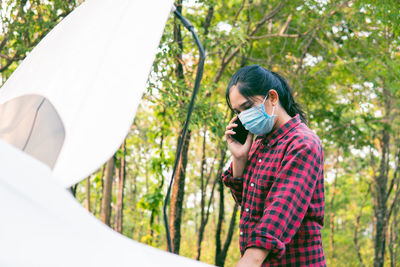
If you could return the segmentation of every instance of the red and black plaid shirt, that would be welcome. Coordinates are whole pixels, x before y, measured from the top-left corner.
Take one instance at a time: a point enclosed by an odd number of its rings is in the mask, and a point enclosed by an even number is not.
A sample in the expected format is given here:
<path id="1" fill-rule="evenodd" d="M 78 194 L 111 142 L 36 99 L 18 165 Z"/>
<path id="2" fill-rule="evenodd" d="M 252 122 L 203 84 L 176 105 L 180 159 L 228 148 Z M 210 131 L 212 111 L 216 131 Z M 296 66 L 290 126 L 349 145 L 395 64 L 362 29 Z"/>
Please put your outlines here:
<path id="1" fill-rule="evenodd" d="M 229 187 L 236 202 L 241 206 L 240 226 L 240 248 L 242 256 L 246 248 L 253 247 L 264 248 L 270 252 L 262 266 L 326 266 L 320 231 L 324 223 L 324 188 L 323 165 L 323 152 L 321 143 L 317 135 L 301 122 L 298 114 L 272 133 L 265 136 L 259 136 L 254 140 L 248 156 L 248 163 L 241 177 L 232 177 L 231 169 L 232 165 L 224 172 L 223 177 L 224 184 Z"/>

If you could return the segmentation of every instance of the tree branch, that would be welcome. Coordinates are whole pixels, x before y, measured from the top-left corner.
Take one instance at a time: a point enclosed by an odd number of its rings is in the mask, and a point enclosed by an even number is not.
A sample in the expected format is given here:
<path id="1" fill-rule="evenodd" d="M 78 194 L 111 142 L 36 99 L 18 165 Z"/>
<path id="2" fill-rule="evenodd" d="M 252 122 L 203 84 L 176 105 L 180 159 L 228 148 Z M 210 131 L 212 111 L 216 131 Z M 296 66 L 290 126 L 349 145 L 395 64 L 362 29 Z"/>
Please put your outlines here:
<path id="1" fill-rule="evenodd" d="M 282 35 L 287 29 L 290 22 L 292 18 L 292 14 L 289 14 L 289 15 L 285 23 L 281 29 L 279 33 L 280 34 Z"/>
<path id="2" fill-rule="evenodd" d="M 307 43 L 302 50 L 302 53 L 300 59 L 300 63 L 299 63 L 295 72 L 297 75 L 298 71 L 302 68 L 304 58 L 308 51 L 311 46 L 312 43 L 315 38 L 316 34 L 321 27 L 321 26 L 326 19 L 332 16 L 338 12 L 338 11 L 348 4 L 349 0 L 346 0 L 335 9 L 328 13 L 328 14 L 317 20 L 313 27 L 311 28 L 312 32 L 312 33 Z"/>
<path id="3" fill-rule="evenodd" d="M 276 16 L 280 11 L 283 7 L 287 0 L 281 2 L 269 13 L 263 17 L 260 21 L 256 22 L 255 26 L 251 31 L 249 35 L 252 36 L 269 20 Z"/>
<path id="4" fill-rule="evenodd" d="M 8 69 L 9 67 L 14 61 L 7 61 L 7 62 L 4 66 L 0 67 L 0 73 Z"/>
<path id="5" fill-rule="evenodd" d="M 259 21 L 255 23 L 255 25 L 244 42 L 242 42 L 226 57 L 230 50 L 233 46 L 232 45 L 227 48 L 224 53 L 224 55 L 221 61 L 222 61 L 213 80 L 214 83 L 217 83 L 220 79 L 226 67 L 231 61 L 240 51 L 240 49 L 251 39 L 248 37 L 254 36 L 263 25 L 277 15 L 287 1 L 287 0 L 279 3 L 271 12 L 267 14 Z"/>
<path id="6" fill-rule="evenodd" d="M 297 38 L 302 36 L 306 34 L 288 34 L 272 33 L 274 34 L 269 34 L 258 36 L 250 36 L 247 38 L 254 40 L 258 40 L 266 38 L 276 37 L 291 38 Z"/>
<path id="7" fill-rule="evenodd" d="M 395 182 L 397 182 L 399 178 L 398 175 L 400 171 L 400 149 L 397 156 L 397 165 L 395 170 L 393 174 L 393 178 L 391 180 L 389 188 L 386 195 L 385 200 L 386 201 L 388 200 L 391 193 L 393 189 Z"/>
<path id="8" fill-rule="evenodd" d="M 207 15 L 205 19 L 203 29 L 204 27 L 204 35 L 207 36 L 209 32 L 209 27 L 211 23 L 213 17 L 214 11 L 214 5 L 210 5 L 209 9 L 208 10 Z"/>
<path id="9" fill-rule="evenodd" d="M 396 204 L 398 204 L 397 202 L 399 198 L 400 194 L 400 191 L 399 180 L 397 180 L 397 186 L 394 199 L 391 204 L 389 210 L 389 212 L 387 214 L 387 220 L 388 222 L 390 218 L 394 208 Z"/>
<path id="10" fill-rule="evenodd" d="M 243 0 L 241 5 L 237 12 L 236 13 L 233 20 L 233 26 L 236 26 L 236 23 L 240 14 L 244 7 L 247 0 Z"/>
<path id="11" fill-rule="evenodd" d="M 224 241 L 223 251 L 224 255 L 226 255 L 228 251 L 233 235 L 234 228 L 236 223 L 236 216 L 238 209 L 238 205 L 235 203 L 234 209 L 232 213 L 230 224 L 228 230 L 227 236 L 225 242 Z"/>

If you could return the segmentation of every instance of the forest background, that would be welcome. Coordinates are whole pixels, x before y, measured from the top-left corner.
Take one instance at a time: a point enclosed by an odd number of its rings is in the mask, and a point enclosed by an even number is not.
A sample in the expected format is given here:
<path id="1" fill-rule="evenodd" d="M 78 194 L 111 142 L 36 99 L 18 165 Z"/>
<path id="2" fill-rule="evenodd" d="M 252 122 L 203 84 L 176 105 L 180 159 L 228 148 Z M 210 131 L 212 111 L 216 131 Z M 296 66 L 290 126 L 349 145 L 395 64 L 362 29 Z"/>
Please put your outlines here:
<path id="1" fill-rule="evenodd" d="M 233 266 L 239 260 L 238 233 L 239 207 L 235 205 L 228 189 L 223 186 L 220 176 L 229 163 L 230 155 L 223 137 L 225 126 L 233 115 L 225 104 L 225 92 L 228 80 L 243 65 L 258 64 L 284 75 L 291 84 L 297 101 L 302 104 L 308 115 L 309 125 L 321 138 L 325 155 L 325 222 L 322 235 L 328 266 L 400 266 L 399 234 L 400 154 L 399 138 L 400 70 L 400 2 L 396 0 L 370 0 L 348 1 L 310 0 L 298 1 L 228 0 L 224 1 L 208 0 L 176 0 L 176 6 L 194 25 L 207 53 L 204 75 L 196 103 L 172 192 L 169 214 L 174 253 L 220 266 Z M 198 52 L 189 32 L 171 15 L 167 23 L 148 82 L 148 87 L 127 138 L 115 155 L 100 169 L 85 180 L 71 188 L 73 194 L 88 210 L 112 228 L 128 237 L 161 249 L 166 249 L 165 230 L 163 224 L 162 205 L 170 179 L 178 142 L 186 116 L 198 61 Z M 0 12 L 1 19 L 0 40 L 0 75 L 2 84 L 38 42 L 61 20 L 82 2 L 73 0 L 2 0 Z"/>

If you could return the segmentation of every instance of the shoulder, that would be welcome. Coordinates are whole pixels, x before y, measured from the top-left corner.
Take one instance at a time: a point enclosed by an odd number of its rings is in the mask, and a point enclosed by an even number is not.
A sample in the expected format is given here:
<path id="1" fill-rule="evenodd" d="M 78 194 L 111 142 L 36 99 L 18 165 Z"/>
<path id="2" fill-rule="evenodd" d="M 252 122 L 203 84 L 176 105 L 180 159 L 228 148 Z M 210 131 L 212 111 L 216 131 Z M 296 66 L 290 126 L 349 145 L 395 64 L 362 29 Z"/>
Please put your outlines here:
<path id="1" fill-rule="evenodd" d="M 300 123 L 297 127 L 293 128 L 289 134 L 288 143 L 288 151 L 299 150 L 305 150 L 309 153 L 318 154 L 322 155 L 323 151 L 322 144 L 317 134 L 313 131 L 306 125 L 304 123 Z"/>

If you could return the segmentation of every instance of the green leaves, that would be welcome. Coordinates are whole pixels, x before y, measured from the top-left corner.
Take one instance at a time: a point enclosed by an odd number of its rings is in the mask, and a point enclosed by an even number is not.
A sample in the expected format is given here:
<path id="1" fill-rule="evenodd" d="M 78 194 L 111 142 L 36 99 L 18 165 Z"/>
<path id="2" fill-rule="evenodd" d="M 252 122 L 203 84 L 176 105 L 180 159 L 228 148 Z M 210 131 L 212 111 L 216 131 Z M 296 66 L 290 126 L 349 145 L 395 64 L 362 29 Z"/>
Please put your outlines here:
<path id="1" fill-rule="evenodd" d="M 138 203 L 137 206 L 140 208 L 151 211 L 155 211 L 157 215 L 163 199 L 163 195 L 160 188 L 155 188 L 153 192 L 149 193 L 144 195 Z"/>
<path id="2" fill-rule="evenodd" d="M 0 32 L 0 72 L 4 82 L 16 67 L 19 61 L 21 61 L 57 23 L 69 13 L 70 13 L 77 3 L 73 1 L 54 0 L 44 3 L 41 1 L 33 1 L 19 0 L 13 1 L 9 0 L 5 0 L 1 5 L 0 17 L 2 28 Z"/>

